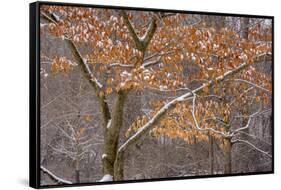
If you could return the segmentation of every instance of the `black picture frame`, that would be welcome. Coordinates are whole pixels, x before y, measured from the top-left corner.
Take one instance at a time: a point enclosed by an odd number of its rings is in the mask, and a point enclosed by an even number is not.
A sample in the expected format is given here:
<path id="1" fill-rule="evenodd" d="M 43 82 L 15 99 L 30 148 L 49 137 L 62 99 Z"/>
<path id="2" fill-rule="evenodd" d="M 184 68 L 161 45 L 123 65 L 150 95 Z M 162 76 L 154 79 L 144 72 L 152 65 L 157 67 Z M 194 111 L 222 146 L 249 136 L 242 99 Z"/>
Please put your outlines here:
<path id="1" fill-rule="evenodd" d="M 150 8 L 128 7 L 115 6 L 86 4 L 66 3 L 42 1 L 38 2 L 30 3 L 30 10 L 29 25 L 30 31 L 29 35 L 30 53 L 30 58 L 29 99 L 29 119 L 30 123 L 29 130 L 29 186 L 35 188 L 47 188 L 64 187 L 83 186 L 94 185 L 115 184 L 158 181 L 191 179 L 198 178 L 205 178 L 237 176 L 251 175 L 270 174 L 274 174 L 274 18 L 273 16 L 238 14 L 228 13 L 206 12 L 162 9 Z M 175 177 L 151 179 L 130 180 L 107 182 L 100 183 L 98 182 L 74 184 L 69 185 L 65 184 L 61 185 L 40 185 L 40 5 L 49 5 L 72 6 L 84 7 L 101 8 L 111 9 L 128 10 L 148 11 L 181 13 L 198 14 L 222 16 L 246 17 L 253 18 L 257 18 L 272 19 L 272 87 L 273 85 L 272 94 L 272 164 L 272 170 L 265 172 L 237 173 L 239 174 L 222 174 L 186 177 Z"/>

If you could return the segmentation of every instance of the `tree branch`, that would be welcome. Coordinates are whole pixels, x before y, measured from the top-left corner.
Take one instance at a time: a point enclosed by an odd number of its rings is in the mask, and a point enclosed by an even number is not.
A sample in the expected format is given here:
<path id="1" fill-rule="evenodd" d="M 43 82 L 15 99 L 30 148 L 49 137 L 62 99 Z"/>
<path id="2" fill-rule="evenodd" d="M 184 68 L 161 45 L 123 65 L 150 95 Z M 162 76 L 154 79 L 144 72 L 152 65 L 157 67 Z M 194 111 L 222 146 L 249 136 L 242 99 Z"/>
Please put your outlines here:
<path id="1" fill-rule="evenodd" d="M 161 57 L 160 55 L 156 60 L 146 62 L 141 66 L 146 67 L 152 66 L 159 63 L 160 63 Z"/>
<path id="2" fill-rule="evenodd" d="M 237 139 L 231 142 L 234 144 L 237 143 L 243 143 L 247 144 L 256 150 L 263 154 L 264 154 L 270 158 L 272 158 L 272 155 L 265 151 L 264 151 L 257 147 L 253 144 L 245 140 Z"/>
<path id="3" fill-rule="evenodd" d="M 141 66 L 146 68 L 154 65 L 160 63 L 161 59 L 161 57 L 165 55 L 171 54 L 175 51 L 167 51 L 169 52 L 156 53 L 148 57 L 144 58 L 144 62 L 145 61 Z M 119 67 L 132 69 L 135 68 L 135 65 L 124 64 L 120 63 L 112 63 L 107 66 L 108 68 L 115 67 Z M 147 61 L 155 57 L 158 56 L 158 57 L 153 60 L 149 61 Z"/>
<path id="4" fill-rule="evenodd" d="M 102 84 L 97 80 L 92 72 L 89 67 L 86 60 L 83 58 L 78 49 L 74 41 L 69 38 L 65 35 L 65 40 L 68 44 L 76 60 L 78 60 L 78 65 L 80 65 L 81 70 L 85 77 L 91 84 L 96 90 L 98 90 L 102 88 Z M 42 16 L 47 20 L 57 25 L 58 20 L 59 20 L 58 16 L 48 16 L 46 13 L 42 12 L 41 11 Z M 49 14 L 53 15 L 55 14 L 51 13 Z M 56 18 L 56 20 L 52 19 L 55 18 Z"/>
<path id="5" fill-rule="evenodd" d="M 273 93 L 271 91 L 261 86 L 249 81 L 242 79 L 233 79 L 228 81 L 241 82 L 242 82 L 250 85 L 261 90 L 265 91 L 269 93 Z"/>
<path id="6" fill-rule="evenodd" d="M 151 18 L 153 19 L 151 20 L 147 30 L 143 37 L 140 40 L 142 41 L 144 50 L 146 50 L 146 49 L 150 42 L 155 32 L 157 27 L 156 20 L 155 18 Z"/>
<path id="7" fill-rule="evenodd" d="M 260 113 L 259 111 L 257 112 L 256 112 L 250 115 L 246 125 L 245 126 L 240 128 L 233 131 L 233 133 L 238 133 L 236 132 L 242 131 L 248 128 L 249 128 L 250 123 L 253 117 L 254 117 Z"/>
<path id="8" fill-rule="evenodd" d="M 125 24 L 127 27 L 135 43 L 137 49 L 143 53 L 145 52 L 155 32 L 157 27 L 156 21 L 157 20 L 153 17 L 149 24 L 148 29 L 147 29 L 145 34 L 141 37 L 138 36 L 135 30 L 135 29 L 129 19 L 128 16 L 124 10 L 121 11 L 121 16 L 123 17 Z"/>
<path id="9" fill-rule="evenodd" d="M 68 45 L 75 59 L 76 59 L 79 66 L 85 79 L 88 80 L 94 89 L 98 98 L 100 104 L 100 108 L 103 115 L 104 124 L 105 128 L 107 123 L 110 118 L 111 118 L 109 109 L 108 104 L 107 104 L 105 95 L 100 95 L 100 91 L 102 90 L 103 86 L 97 79 L 92 72 L 87 62 L 82 56 L 79 51 L 74 41 L 69 38 L 65 33 L 64 35 L 64 39 Z M 47 20 L 57 25 L 57 24 L 59 17 L 57 16 L 49 16 L 45 13 L 41 11 L 41 15 Z M 49 14 L 53 15 L 53 12 Z M 56 17 L 56 20 L 52 19 Z"/>
<path id="10" fill-rule="evenodd" d="M 224 133 L 220 131 L 218 131 L 212 128 L 206 128 L 204 129 L 200 127 L 197 121 L 195 114 L 195 108 L 196 94 L 195 93 L 193 97 L 192 112 L 192 116 L 195 124 L 195 128 L 196 126 L 197 130 L 207 132 L 207 131 L 211 131 L 224 137 L 226 137 L 226 138 L 231 136 L 231 135 Z"/>
<path id="11" fill-rule="evenodd" d="M 49 170 L 46 168 L 42 166 L 40 166 L 41 171 L 50 177 L 50 179 L 51 179 L 55 182 L 59 184 L 72 184 L 72 182 L 61 178 L 57 176 Z"/>
<path id="12" fill-rule="evenodd" d="M 161 119 L 168 111 L 173 109 L 177 103 L 182 101 L 183 100 L 192 96 L 197 93 L 199 93 L 203 91 L 203 89 L 210 87 L 215 84 L 223 81 L 229 77 L 233 75 L 250 66 L 251 65 L 245 62 L 240 65 L 232 70 L 230 70 L 226 72 L 222 75 L 215 78 L 215 79 L 211 80 L 197 88 L 178 97 L 172 100 L 163 106 L 147 123 L 137 130 L 137 132 L 128 139 L 124 144 L 119 147 L 117 156 L 117 158 L 119 153 L 121 158 L 122 157 L 126 149 L 127 149 L 135 144 L 136 144 L 136 142 L 147 134 Z M 258 55 L 254 58 L 258 58 L 267 54 L 265 53 Z"/>
<path id="13" fill-rule="evenodd" d="M 133 39 L 138 50 L 142 51 L 143 47 L 142 48 L 142 44 L 138 36 L 135 31 L 135 30 L 130 21 L 128 17 L 128 16 L 124 10 L 121 11 L 121 16 L 123 17 L 125 24 L 127 27 Z"/>

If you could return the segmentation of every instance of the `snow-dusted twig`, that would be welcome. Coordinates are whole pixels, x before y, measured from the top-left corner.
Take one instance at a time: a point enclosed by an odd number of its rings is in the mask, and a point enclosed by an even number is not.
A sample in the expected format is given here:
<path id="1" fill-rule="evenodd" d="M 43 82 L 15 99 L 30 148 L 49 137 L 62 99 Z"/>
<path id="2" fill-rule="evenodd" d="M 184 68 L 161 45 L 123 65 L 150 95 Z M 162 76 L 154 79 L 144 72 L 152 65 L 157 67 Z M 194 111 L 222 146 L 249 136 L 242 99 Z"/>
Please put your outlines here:
<path id="1" fill-rule="evenodd" d="M 272 144 L 271 143 L 266 141 L 266 140 L 252 134 L 247 133 L 242 131 L 238 132 L 248 136 L 254 138 L 252 139 L 258 140 L 266 144 L 271 146 Z"/>
<path id="2" fill-rule="evenodd" d="M 59 184 L 72 184 L 72 182 L 61 178 L 56 175 L 49 170 L 43 166 L 40 166 L 40 168 L 42 171 L 44 173 L 49 176 L 52 180 Z"/>
<path id="3" fill-rule="evenodd" d="M 232 135 L 224 133 L 220 131 L 218 131 L 212 128 L 204 128 L 204 129 L 200 127 L 196 118 L 195 113 L 196 98 L 196 94 L 194 94 L 192 104 L 192 112 L 191 110 L 192 115 L 195 125 L 195 126 L 197 129 L 197 130 L 205 132 L 203 131 L 211 131 L 224 137 L 229 137 Z"/>
<path id="4" fill-rule="evenodd" d="M 154 65 L 160 63 L 161 58 L 164 54 L 165 55 L 173 53 L 171 51 L 169 52 L 165 52 L 154 55 L 159 57 L 155 58 L 155 60 L 148 61 L 146 61 L 152 59 L 152 56 L 144 59 L 144 64 L 143 62 L 142 67 L 146 68 Z M 119 67 L 131 69 L 135 68 L 135 65 L 129 64 L 116 63 L 115 63 L 108 64 L 107 68 Z"/>
<path id="5" fill-rule="evenodd" d="M 249 128 L 252 118 L 259 114 L 261 112 L 259 111 L 258 111 L 254 113 L 247 117 L 249 118 L 246 125 L 245 126 L 232 131 L 233 133 L 237 133 L 238 132 L 246 129 Z"/>
<path id="6" fill-rule="evenodd" d="M 191 92 L 192 90 L 191 89 L 186 87 L 173 89 L 161 89 L 149 86 L 148 86 L 143 87 L 151 90 L 152 90 L 164 92 L 171 92 L 186 91 Z"/>
<path id="7" fill-rule="evenodd" d="M 255 88 L 253 87 L 251 87 L 245 90 L 245 91 L 240 94 L 240 97 L 249 92 L 253 89 Z M 233 97 L 233 99 L 229 104 L 230 106 L 234 104 L 237 100 L 236 96 L 234 99 Z"/>
<path id="8" fill-rule="evenodd" d="M 269 93 L 271 93 L 273 92 L 261 86 L 250 81 L 249 81 L 242 79 L 233 79 L 228 81 L 242 82 L 250 85 L 261 90 L 265 91 Z"/>
<path id="9" fill-rule="evenodd" d="M 134 68 L 134 65 L 125 64 L 119 63 L 112 63 L 107 66 L 108 68 L 117 67 L 130 68 Z"/>
<path id="10" fill-rule="evenodd" d="M 264 151 L 257 147 L 255 145 L 248 141 L 240 139 L 235 139 L 237 140 L 233 140 L 232 143 L 236 144 L 234 143 L 243 143 L 247 144 L 253 148 L 261 153 L 262 153 L 270 158 L 272 158 L 272 155 L 268 152 Z"/>
<path id="11" fill-rule="evenodd" d="M 141 66 L 146 67 L 152 66 L 159 63 L 160 63 L 161 57 L 160 55 L 156 60 L 149 61 L 142 64 L 144 65 Z"/>
<path id="12" fill-rule="evenodd" d="M 74 141 L 74 139 L 73 135 L 69 135 L 64 129 L 56 124 L 54 124 L 56 128 L 60 130 L 64 135 L 66 137 L 73 141 Z"/>
<path id="13" fill-rule="evenodd" d="M 253 116 L 251 115 L 238 115 L 233 117 L 236 118 L 248 118 L 253 117 L 251 118 L 256 117 L 263 114 L 268 114 L 266 113 L 271 112 L 271 108 L 270 108 L 268 109 L 267 109 L 263 111 L 259 112 Z"/>
<path id="14" fill-rule="evenodd" d="M 42 105 L 40 109 L 44 109 L 45 108 L 54 102 L 64 94 L 64 92 L 61 92 L 61 93 L 52 99 L 52 100 L 47 103 L 43 105 Z"/>

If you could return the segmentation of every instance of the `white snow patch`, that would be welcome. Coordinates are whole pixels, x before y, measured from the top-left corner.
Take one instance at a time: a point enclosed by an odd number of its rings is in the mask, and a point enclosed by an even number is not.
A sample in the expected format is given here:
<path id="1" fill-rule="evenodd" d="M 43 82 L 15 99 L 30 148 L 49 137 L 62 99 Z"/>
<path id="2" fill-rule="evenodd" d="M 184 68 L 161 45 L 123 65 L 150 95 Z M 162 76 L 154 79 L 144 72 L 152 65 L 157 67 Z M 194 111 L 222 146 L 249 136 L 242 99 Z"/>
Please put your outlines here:
<path id="1" fill-rule="evenodd" d="M 185 98 L 182 96 L 181 96 L 177 98 L 177 101 L 181 102 L 179 101 L 184 101 Z"/>
<path id="2" fill-rule="evenodd" d="M 129 50 L 129 46 L 130 45 L 126 44 L 126 49 Z"/>
<path id="3" fill-rule="evenodd" d="M 103 177 L 99 182 L 113 181 L 113 176 L 109 174 L 104 175 Z"/>
<path id="4" fill-rule="evenodd" d="M 141 64 L 140 69 L 144 69 L 146 68 L 142 65 Z"/>
<path id="5" fill-rule="evenodd" d="M 167 86 L 160 85 L 159 88 L 161 90 L 166 90 L 167 88 Z"/>
<path id="6" fill-rule="evenodd" d="M 142 72 L 145 74 L 150 74 L 150 71 L 147 69 L 146 69 Z"/>
<path id="7" fill-rule="evenodd" d="M 45 23 L 40 23 L 40 27 L 44 27 L 49 25 Z"/>
<path id="8" fill-rule="evenodd" d="M 102 157 L 102 159 L 105 159 L 107 156 L 107 154 L 103 154 Z"/>
<path id="9" fill-rule="evenodd" d="M 241 59 L 243 59 L 243 61 L 246 61 L 248 57 L 245 53 L 243 53 L 238 57 Z"/>
<path id="10" fill-rule="evenodd" d="M 185 59 L 184 58 L 184 55 L 182 53 L 180 56 L 181 60 Z"/>
<path id="11" fill-rule="evenodd" d="M 99 42 L 98 40 L 97 45 L 99 48 L 103 48 L 103 44 L 100 40 Z"/>
<path id="12" fill-rule="evenodd" d="M 94 30 L 95 28 L 92 24 L 88 24 L 90 30 Z"/>
<path id="13" fill-rule="evenodd" d="M 95 77 L 94 81 L 98 86 L 100 88 L 104 87 L 103 86 Z"/>
<path id="14" fill-rule="evenodd" d="M 213 44 L 213 49 L 218 49 L 219 47 L 219 45 L 215 44 Z"/>
<path id="15" fill-rule="evenodd" d="M 112 15 L 111 14 L 110 20 L 116 22 L 118 21 L 118 18 Z"/>
<path id="16" fill-rule="evenodd" d="M 111 119 L 110 119 L 107 124 L 107 128 L 108 130 L 111 126 Z"/>
<path id="17" fill-rule="evenodd" d="M 132 75 L 132 74 L 126 71 L 124 71 L 120 74 L 122 78 L 123 77 L 129 77 L 129 79 Z"/>
<path id="18" fill-rule="evenodd" d="M 195 34 L 197 35 L 201 35 L 201 31 L 199 30 L 197 30 Z"/>

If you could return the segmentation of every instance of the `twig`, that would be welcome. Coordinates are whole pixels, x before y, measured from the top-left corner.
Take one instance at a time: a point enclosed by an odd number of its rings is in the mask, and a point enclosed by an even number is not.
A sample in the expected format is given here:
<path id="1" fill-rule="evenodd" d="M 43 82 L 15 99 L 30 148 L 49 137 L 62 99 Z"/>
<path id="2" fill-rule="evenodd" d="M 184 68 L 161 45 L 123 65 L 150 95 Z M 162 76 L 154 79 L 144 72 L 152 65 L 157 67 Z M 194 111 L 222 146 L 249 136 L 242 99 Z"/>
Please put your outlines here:
<path id="1" fill-rule="evenodd" d="M 237 139 L 231 142 L 234 144 L 237 143 L 244 143 L 249 145 L 256 150 L 264 154 L 270 158 L 272 158 L 272 155 L 265 151 L 264 151 L 257 147 L 253 144 L 245 140 Z"/>

